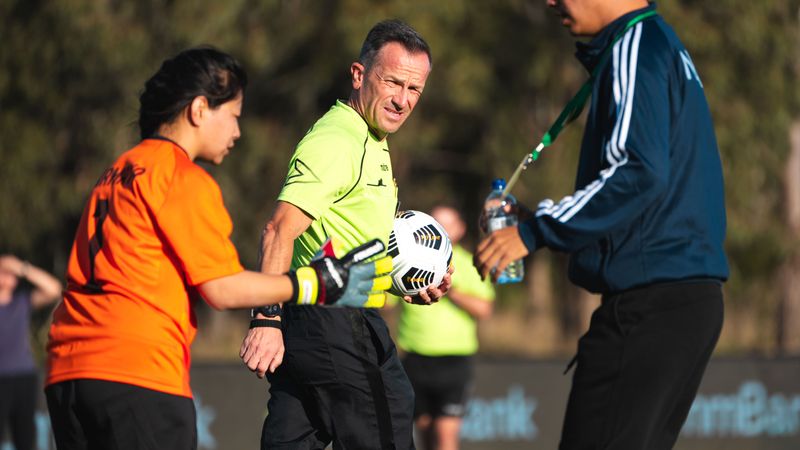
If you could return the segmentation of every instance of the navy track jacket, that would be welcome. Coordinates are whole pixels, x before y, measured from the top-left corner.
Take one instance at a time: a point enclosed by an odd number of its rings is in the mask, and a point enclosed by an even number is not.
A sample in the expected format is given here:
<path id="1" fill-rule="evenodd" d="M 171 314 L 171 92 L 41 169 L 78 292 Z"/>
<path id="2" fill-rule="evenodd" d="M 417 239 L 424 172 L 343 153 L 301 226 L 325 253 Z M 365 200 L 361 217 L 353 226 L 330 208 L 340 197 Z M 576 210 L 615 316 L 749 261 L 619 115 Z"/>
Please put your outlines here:
<path id="1" fill-rule="evenodd" d="M 727 280 L 728 268 L 723 246 L 726 223 L 721 162 L 712 122 L 702 83 L 688 53 L 671 28 L 659 15 L 634 25 L 613 47 L 613 53 L 600 70 L 594 86 L 583 139 L 574 193 L 557 202 L 548 199 L 541 202 L 534 217 L 520 225 L 520 235 L 530 251 L 545 247 L 571 254 L 569 276 L 572 282 L 592 292 L 610 293 L 660 282 L 695 279 Z M 591 73 L 603 52 L 632 18 L 656 7 L 652 5 L 620 17 L 587 43 L 578 43 L 577 57 Z"/>

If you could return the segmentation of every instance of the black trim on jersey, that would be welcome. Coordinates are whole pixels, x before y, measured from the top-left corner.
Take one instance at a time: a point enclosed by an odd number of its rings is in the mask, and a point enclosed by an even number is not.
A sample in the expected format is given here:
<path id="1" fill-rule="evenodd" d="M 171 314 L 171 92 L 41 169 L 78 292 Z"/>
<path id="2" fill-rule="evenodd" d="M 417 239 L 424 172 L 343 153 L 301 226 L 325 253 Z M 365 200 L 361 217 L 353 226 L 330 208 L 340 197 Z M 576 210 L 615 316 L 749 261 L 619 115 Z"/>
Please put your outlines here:
<path id="1" fill-rule="evenodd" d="M 364 141 L 363 147 L 363 151 L 361 161 L 359 175 L 354 185 L 341 197 L 333 202 L 335 204 L 347 197 L 358 185 L 362 176 L 363 172 L 363 168 L 365 157 L 367 150 L 367 143 L 370 135 L 367 135 Z"/>
<path id="2" fill-rule="evenodd" d="M 145 139 L 151 139 L 165 141 L 171 143 L 181 149 L 188 157 L 188 152 L 179 144 L 173 140 L 168 138 L 161 135 L 155 134 Z"/>
<path id="3" fill-rule="evenodd" d="M 310 167 L 299 158 L 294 161 L 293 169 L 297 173 L 287 176 L 284 186 L 288 186 L 295 183 L 309 183 L 313 181 L 294 181 L 294 180 L 307 174 L 299 167 L 301 166 L 308 170 L 308 173 L 313 176 L 316 182 L 321 182 L 320 178 L 318 177 Z"/>

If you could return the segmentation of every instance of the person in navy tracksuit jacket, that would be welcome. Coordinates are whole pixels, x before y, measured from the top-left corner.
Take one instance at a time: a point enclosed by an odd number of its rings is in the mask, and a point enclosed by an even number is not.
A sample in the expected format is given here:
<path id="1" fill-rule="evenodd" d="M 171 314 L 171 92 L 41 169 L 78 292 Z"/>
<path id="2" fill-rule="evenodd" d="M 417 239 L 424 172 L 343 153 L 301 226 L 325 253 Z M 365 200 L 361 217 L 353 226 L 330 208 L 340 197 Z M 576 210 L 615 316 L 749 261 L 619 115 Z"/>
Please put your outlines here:
<path id="1" fill-rule="evenodd" d="M 602 296 L 602 304 L 593 314 L 589 330 L 579 341 L 575 372 L 562 434 L 560 449 L 671 449 L 687 416 L 709 358 L 717 342 L 723 319 L 721 284 L 729 275 L 723 244 L 726 225 L 722 169 L 713 126 L 702 83 L 692 59 L 670 26 L 657 14 L 630 27 L 619 40 L 614 40 L 632 19 L 656 8 L 645 0 L 547 0 L 574 35 L 592 37 L 588 43 L 578 43 L 577 58 L 591 73 L 599 63 L 584 134 L 574 194 L 557 201 L 544 200 L 530 217 L 518 226 L 494 232 L 481 243 L 474 262 L 484 277 L 497 265 L 497 274 L 509 262 L 543 247 L 570 253 L 570 281 Z M 611 54 L 603 63 L 601 55 L 609 47 Z"/>

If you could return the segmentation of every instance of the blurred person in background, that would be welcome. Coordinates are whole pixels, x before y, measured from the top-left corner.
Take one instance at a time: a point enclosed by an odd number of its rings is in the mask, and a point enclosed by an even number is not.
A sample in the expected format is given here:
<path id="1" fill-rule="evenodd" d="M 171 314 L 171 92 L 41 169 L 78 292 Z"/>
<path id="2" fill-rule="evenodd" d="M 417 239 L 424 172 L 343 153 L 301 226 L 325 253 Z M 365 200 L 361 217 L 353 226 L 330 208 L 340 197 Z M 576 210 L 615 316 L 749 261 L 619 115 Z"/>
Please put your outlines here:
<path id="1" fill-rule="evenodd" d="M 473 379 L 473 356 L 478 350 L 477 322 L 488 318 L 492 315 L 495 292 L 491 282 L 483 280 L 472 264 L 473 255 L 459 244 L 467 231 L 466 224 L 457 209 L 449 206 L 436 206 L 431 212 L 431 216 L 443 226 L 453 245 L 452 265 L 457 269 L 452 276 L 452 285 L 446 296 L 442 297 L 438 303 L 423 307 L 400 302 L 401 307 L 397 331 L 398 346 L 406 352 L 402 362 L 415 391 L 415 404 L 414 413 L 416 429 L 424 450 L 453 450 L 459 448 L 459 433 Z"/>
<path id="2" fill-rule="evenodd" d="M 714 128 L 702 82 L 688 52 L 670 26 L 656 13 L 656 5 L 644 0 L 546 0 L 564 26 L 575 36 L 590 38 L 577 44 L 577 57 L 591 74 L 591 96 L 575 183 L 576 192 L 558 202 L 543 200 L 535 212 L 520 218 L 520 225 L 496 231 L 479 244 L 474 262 L 484 277 L 496 266 L 498 274 L 510 262 L 544 247 L 570 254 L 569 278 L 574 284 L 602 295 L 601 305 L 593 313 L 588 332 L 579 340 L 574 374 L 560 442 L 560 450 L 617 449 L 665 450 L 672 448 L 687 417 L 723 325 L 723 284 L 729 273 L 724 247 L 726 223 L 723 174 Z"/>
<path id="3" fill-rule="evenodd" d="M 47 272 L 15 256 L 7 254 L 0 256 L 0 443 L 3 442 L 6 426 L 10 431 L 12 444 L 16 450 L 30 450 L 34 448 L 36 438 L 34 417 L 39 389 L 38 372 L 30 346 L 30 318 L 33 310 L 52 304 L 60 297 L 62 286 L 59 280 Z M 32 289 L 20 285 L 20 281 L 25 281 L 31 285 Z"/>

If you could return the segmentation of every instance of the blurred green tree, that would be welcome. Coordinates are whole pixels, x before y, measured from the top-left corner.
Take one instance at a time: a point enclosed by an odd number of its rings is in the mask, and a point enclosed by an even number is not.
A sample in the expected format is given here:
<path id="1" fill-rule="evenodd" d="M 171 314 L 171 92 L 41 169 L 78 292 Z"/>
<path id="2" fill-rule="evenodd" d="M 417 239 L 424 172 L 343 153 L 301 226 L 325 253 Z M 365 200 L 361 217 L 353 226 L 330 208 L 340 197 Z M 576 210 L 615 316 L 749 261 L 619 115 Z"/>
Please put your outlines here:
<path id="1" fill-rule="evenodd" d="M 587 75 L 574 58 L 574 41 L 549 14 L 543 1 L 507 0 L 502 2 L 391 0 L 235 0 L 227 2 L 171 0 L 120 1 L 116 0 L 0 0 L 0 207 L 0 250 L 18 253 L 57 273 L 63 273 L 72 239 L 87 194 L 106 165 L 137 141 L 137 97 L 145 80 L 165 57 L 191 45 L 211 44 L 239 57 L 252 77 L 245 101 L 243 137 L 223 166 L 207 168 L 219 182 L 236 225 L 233 237 L 246 266 L 255 267 L 260 229 L 270 215 L 292 150 L 305 131 L 336 100 L 349 94 L 348 70 L 368 29 L 378 20 L 395 16 L 410 23 L 424 35 L 433 49 L 434 68 L 418 110 L 391 143 L 403 208 L 426 210 L 439 201 L 454 202 L 475 219 L 492 177 L 509 176 L 521 157 L 528 152 Z M 776 275 L 797 250 L 797 239 L 782 221 L 784 166 L 788 155 L 790 123 L 798 118 L 798 0 L 696 2 L 677 0 L 660 4 L 660 10 L 684 40 L 703 79 L 714 117 L 727 180 L 728 248 L 733 273 L 725 288 L 730 305 L 724 349 L 776 351 L 776 319 L 781 298 Z M 578 119 L 524 176 L 514 192 L 523 203 L 534 204 L 544 197 L 558 198 L 571 193 L 582 124 Z M 553 298 L 578 301 L 565 281 L 563 256 L 548 256 Z M 520 288 L 505 291 L 504 307 L 532 310 L 528 291 Z M 570 326 L 570 308 L 554 308 L 562 326 Z"/>

